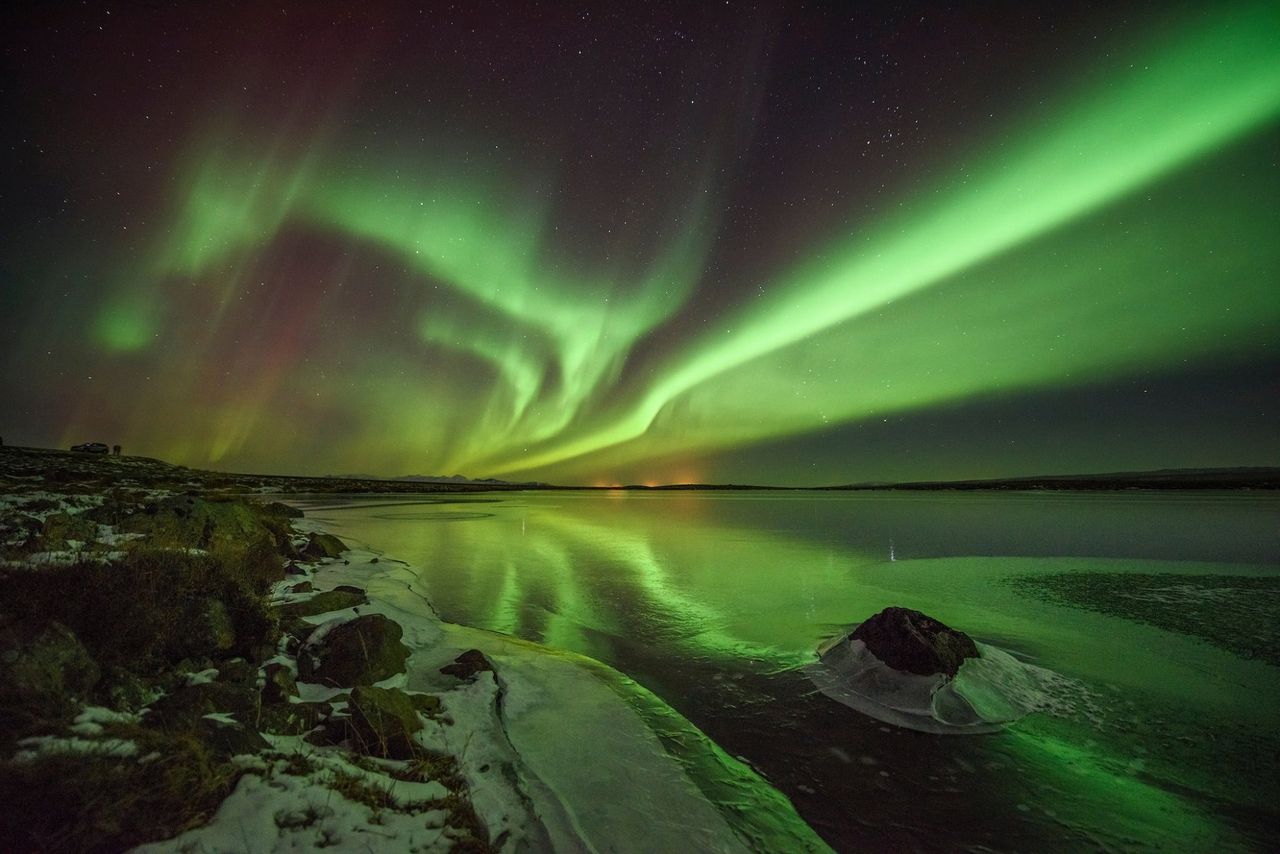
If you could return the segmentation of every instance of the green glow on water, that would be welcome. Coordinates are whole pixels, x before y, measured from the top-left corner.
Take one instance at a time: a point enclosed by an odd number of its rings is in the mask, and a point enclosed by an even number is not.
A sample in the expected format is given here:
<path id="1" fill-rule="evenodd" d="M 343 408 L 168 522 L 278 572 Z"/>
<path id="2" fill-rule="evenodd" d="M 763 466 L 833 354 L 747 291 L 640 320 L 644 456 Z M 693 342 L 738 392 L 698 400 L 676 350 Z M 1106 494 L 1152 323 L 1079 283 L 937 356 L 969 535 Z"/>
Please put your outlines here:
<path id="1" fill-rule="evenodd" d="M 988 821 L 1043 839 L 1101 840 L 1100 844 L 1195 848 L 1248 845 L 1255 830 L 1223 818 L 1223 804 L 1237 815 L 1270 815 L 1276 786 L 1254 757 L 1276 749 L 1271 713 L 1280 698 L 1276 669 L 1182 634 L 1078 607 L 1065 607 L 1027 594 L 1016 579 L 1061 573 L 1166 574 L 1174 587 L 1181 576 L 1274 578 L 1276 567 L 1246 562 L 1250 542 L 1277 548 L 1270 500 L 1205 497 L 935 496 L 783 495 L 755 493 L 531 493 L 484 504 L 448 506 L 492 515 L 438 520 L 357 508 L 330 514 L 338 529 L 421 565 L 422 590 L 447 618 L 563 647 L 623 669 L 709 732 L 767 729 L 770 712 L 789 733 L 810 723 L 797 715 L 815 689 L 794 669 L 811 661 L 818 643 L 890 604 L 918 608 L 991 644 L 1017 653 L 1070 679 L 1055 714 L 1038 712 L 995 736 L 900 736 L 851 710 L 815 721 L 832 747 L 875 754 L 878 766 L 836 766 L 841 774 L 889 772 L 888 791 L 906 804 L 937 795 L 898 789 L 961 765 L 958 782 L 980 828 Z M 924 766 L 894 767 L 898 738 L 936 739 L 913 756 Z M 769 703 L 736 686 L 788 684 L 796 684 Z M 1218 554 L 1224 562 L 1146 558 L 1171 544 L 1186 559 Z M 883 805 L 867 808 L 885 821 L 905 819 Z M 861 734 L 842 747 L 831 726 Z"/>

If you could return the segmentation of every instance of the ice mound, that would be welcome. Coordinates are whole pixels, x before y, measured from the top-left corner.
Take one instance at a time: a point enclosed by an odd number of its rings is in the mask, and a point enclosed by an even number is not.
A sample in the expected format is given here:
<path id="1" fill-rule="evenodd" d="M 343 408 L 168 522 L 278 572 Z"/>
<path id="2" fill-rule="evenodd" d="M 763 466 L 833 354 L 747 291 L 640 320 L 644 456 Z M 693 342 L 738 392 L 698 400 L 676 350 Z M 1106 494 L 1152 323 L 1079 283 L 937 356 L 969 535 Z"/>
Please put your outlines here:
<path id="1" fill-rule="evenodd" d="M 1066 716 L 1076 711 L 1081 702 L 1089 703 L 1090 694 L 1083 684 L 1048 669 L 1027 663 L 996 647 L 976 641 L 979 656 L 965 658 L 954 678 L 941 673 L 921 675 L 893 669 L 870 652 L 864 642 L 844 634 L 819 648 L 819 661 L 804 668 L 805 673 L 822 693 L 873 718 L 914 730 L 939 734 L 990 733 L 1035 711 Z"/>

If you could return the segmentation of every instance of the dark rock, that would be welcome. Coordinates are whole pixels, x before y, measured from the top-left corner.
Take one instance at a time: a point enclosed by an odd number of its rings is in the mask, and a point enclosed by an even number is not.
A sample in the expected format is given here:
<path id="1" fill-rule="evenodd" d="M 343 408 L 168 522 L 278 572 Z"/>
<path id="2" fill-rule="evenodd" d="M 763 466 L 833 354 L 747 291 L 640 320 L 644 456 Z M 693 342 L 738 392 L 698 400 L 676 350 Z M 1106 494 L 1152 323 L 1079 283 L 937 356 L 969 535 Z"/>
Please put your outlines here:
<path id="1" fill-rule="evenodd" d="M 58 622 L 34 617 L 8 624 L 0 632 L 0 701 L 13 702 L 42 709 L 58 708 L 68 704 L 72 698 L 86 696 L 98 682 L 101 675 L 100 669 L 84 646 L 69 628 Z"/>
<path id="2" fill-rule="evenodd" d="M 268 515 L 286 519 L 303 518 L 305 514 L 302 510 L 287 504 L 280 502 L 273 501 L 262 505 L 262 511 Z"/>
<path id="3" fill-rule="evenodd" d="M 285 703 L 263 705 L 257 724 L 262 731 L 281 735 L 305 735 L 325 723 L 332 712 L 332 705 L 328 702 L 300 703 Z"/>
<path id="4" fill-rule="evenodd" d="M 229 715 L 239 724 L 252 728 L 257 720 L 260 706 L 258 691 L 251 685 L 216 682 L 181 686 L 152 704 L 149 713 L 143 717 L 144 724 L 167 730 L 186 729 L 199 724 L 207 714 L 224 713 Z"/>
<path id="5" fill-rule="evenodd" d="M 401 641 L 403 630 L 398 624 L 382 615 L 366 615 L 338 625 L 328 631 L 318 643 L 307 642 L 298 656 L 299 678 L 307 682 L 320 682 L 342 687 L 373 684 L 403 671 L 410 651 Z"/>
<path id="6" fill-rule="evenodd" d="M 76 541 L 83 545 L 95 541 L 97 537 L 97 525 L 85 514 L 70 514 L 63 512 L 49 514 L 42 524 L 39 543 L 42 549 L 49 551 L 61 551 L 71 547 L 71 541 Z"/>
<path id="7" fill-rule="evenodd" d="M 214 669 L 212 660 L 206 657 L 186 657 L 173 664 L 168 673 L 161 675 L 165 678 L 172 678 L 174 686 L 185 685 L 187 677 L 210 669 Z"/>
<path id="8" fill-rule="evenodd" d="M 411 737 L 424 726 L 412 697 L 401 690 L 359 685 L 351 693 L 347 710 L 349 716 L 340 722 L 345 728 L 345 736 L 353 748 L 368 755 L 397 759 L 411 759 L 422 750 Z"/>
<path id="9" fill-rule="evenodd" d="M 251 506 L 240 501 L 184 496 L 170 496 L 144 505 L 144 512 L 122 519 L 120 526 L 123 531 L 159 536 L 177 545 L 189 548 L 209 548 L 217 544 L 236 545 L 254 541 L 270 533 Z"/>
<path id="10" fill-rule="evenodd" d="M 327 533 L 314 532 L 309 535 L 306 546 L 302 550 L 302 555 L 310 559 L 333 558 L 339 557 L 342 552 L 347 550 L 346 545 L 337 537 Z"/>
<path id="11" fill-rule="evenodd" d="M 243 754 L 256 754 L 271 747 L 258 730 L 256 721 L 245 723 L 238 721 L 227 723 L 211 719 L 201 718 L 194 727 L 199 734 L 201 740 L 216 756 L 228 758 Z"/>
<path id="12" fill-rule="evenodd" d="M 297 644 L 304 644 L 317 627 L 316 625 L 296 616 L 291 616 L 280 619 L 280 628 L 284 635 Z"/>
<path id="13" fill-rule="evenodd" d="M 273 663 L 265 666 L 263 672 L 265 681 L 261 693 L 261 702 L 265 705 L 287 703 L 290 697 L 299 695 L 293 672 L 285 665 L 278 663 Z"/>
<path id="14" fill-rule="evenodd" d="M 189 611 L 189 622 L 181 636 L 180 653 L 186 656 L 215 656 L 219 653 L 224 653 L 235 647 L 236 637 L 233 622 L 224 603 L 216 599 L 211 598 L 193 603 Z"/>
<path id="15" fill-rule="evenodd" d="M 42 521 L 34 517 L 19 513 L 13 513 L 0 520 L 0 540 L 24 546 L 30 544 L 34 547 L 34 542 L 42 530 Z"/>
<path id="16" fill-rule="evenodd" d="M 470 649 L 457 656 L 454 662 L 441 668 L 439 672 L 465 680 L 469 680 L 475 677 L 480 671 L 494 671 L 491 663 L 483 653 L 475 649 Z"/>
<path id="17" fill-rule="evenodd" d="M 954 676 L 965 658 L 978 657 L 979 653 L 972 639 L 962 632 L 950 628 L 938 621 L 918 611 L 897 607 L 889 607 L 862 623 L 850 636 L 850 640 L 861 640 L 870 652 L 884 663 L 894 669 L 921 675 L 940 673 Z"/>
<path id="18" fill-rule="evenodd" d="M 285 604 L 278 608 L 283 618 L 313 616 L 345 609 L 367 603 L 367 598 L 361 593 L 354 593 L 334 590 L 319 593 L 307 600 Z"/>
<path id="19" fill-rule="evenodd" d="M 142 707 L 150 696 L 147 684 L 135 674 L 123 668 L 113 667 L 104 673 L 98 684 L 97 693 L 106 706 L 117 711 L 135 711 Z"/>
<path id="20" fill-rule="evenodd" d="M 338 585 L 332 589 L 335 591 L 358 594 L 364 596 L 366 591 L 361 588 L 351 585 L 347 585 Z"/>
<path id="21" fill-rule="evenodd" d="M 442 704 L 440 698 L 432 694 L 409 693 L 408 696 L 415 709 L 421 714 L 428 717 L 437 717 L 442 711 Z"/>
<path id="22" fill-rule="evenodd" d="M 256 684 L 258 673 L 257 667 L 242 659 L 236 658 L 218 665 L 219 674 L 218 680 L 242 686 Z"/>
<path id="23" fill-rule="evenodd" d="M 313 584 L 309 581 L 303 581 L 290 586 L 286 588 L 286 593 L 296 594 L 307 593 L 314 592 Z"/>
<path id="24" fill-rule="evenodd" d="M 285 574 L 292 576 L 306 575 L 306 570 L 293 561 L 289 561 L 286 565 L 284 569 Z"/>

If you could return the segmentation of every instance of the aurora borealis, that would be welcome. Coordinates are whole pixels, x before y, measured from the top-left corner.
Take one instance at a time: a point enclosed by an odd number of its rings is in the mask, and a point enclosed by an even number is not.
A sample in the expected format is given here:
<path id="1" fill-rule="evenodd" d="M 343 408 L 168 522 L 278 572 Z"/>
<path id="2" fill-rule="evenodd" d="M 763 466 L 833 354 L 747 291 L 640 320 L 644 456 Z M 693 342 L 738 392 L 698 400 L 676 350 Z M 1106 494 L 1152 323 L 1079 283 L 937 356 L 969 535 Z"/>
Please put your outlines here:
<path id="1" fill-rule="evenodd" d="M 287 473 L 463 474 L 572 483 L 707 481 L 803 484 L 1280 463 L 1280 355 L 1280 9 L 1274 3 L 1005 5 L 822 9 L 793 4 L 604 7 L 368 4 L 37 6 L 5 13 L 5 129 L 0 314 L 0 433 L 8 443 L 57 445 L 96 440 L 192 466 Z"/>

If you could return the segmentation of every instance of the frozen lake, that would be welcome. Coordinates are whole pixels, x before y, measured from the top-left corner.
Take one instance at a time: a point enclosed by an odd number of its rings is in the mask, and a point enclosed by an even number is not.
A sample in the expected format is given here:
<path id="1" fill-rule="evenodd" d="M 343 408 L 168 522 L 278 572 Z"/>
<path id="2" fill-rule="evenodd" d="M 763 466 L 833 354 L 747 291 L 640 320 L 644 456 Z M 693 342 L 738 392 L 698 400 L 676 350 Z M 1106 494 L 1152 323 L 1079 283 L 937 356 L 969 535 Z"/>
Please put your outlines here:
<path id="1" fill-rule="evenodd" d="M 566 648 L 605 662 L 644 685 L 788 795 L 805 818 L 835 848 L 1051 850 L 1081 848 L 1261 849 L 1273 844 L 1280 823 L 1280 783 L 1275 772 L 1280 745 L 1280 497 L 1254 494 L 1088 493 L 606 492 L 553 491 L 425 497 L 318 497 L 301 505 L 336 534 L 423 566 L 422 587 L 444 619 Z M 919 609 L 992 645 L 1064 676 L 1067 687 L 1037 712 L 995 735 L 939 736 L 890 727 L 826 698 L 801 671 L 821 642 L 891 604 Z"/>

